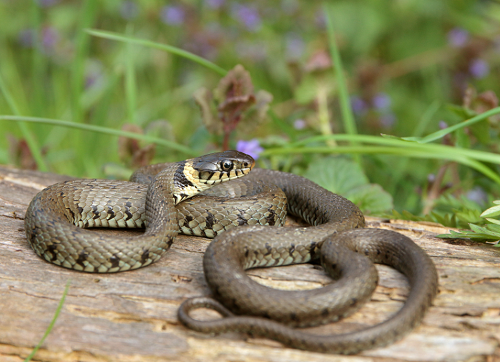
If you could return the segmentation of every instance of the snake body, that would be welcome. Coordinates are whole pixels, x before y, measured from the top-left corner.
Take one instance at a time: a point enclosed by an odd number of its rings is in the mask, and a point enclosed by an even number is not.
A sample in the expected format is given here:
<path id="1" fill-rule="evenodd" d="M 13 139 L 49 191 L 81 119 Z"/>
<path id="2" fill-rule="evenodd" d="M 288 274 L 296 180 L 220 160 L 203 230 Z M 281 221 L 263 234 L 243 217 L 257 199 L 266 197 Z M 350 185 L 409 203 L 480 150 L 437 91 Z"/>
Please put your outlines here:
<path id="1" fill-rule="evenodd" d="M 238 198 L 229 212 L 222 206 L 229 201 L 222 199 L 215 200 L 200 196 L 181 202 L 199 191 L 197 177 L 206 185 L 217 179 L 224 180 L 232 177 L 215 177 L 213 168 L 231 157 L 232 165 L 247 166 L 242 172 L 233 171 L 233 178 L 248 173 L 254 163 L 234 150 L 168 165 L 150 166 L 132 177 L 134 181 L 151 182 L 149 187 L 136 183 L 109 181 L 76 181 L 49 187 L 34 198 L 28 209 L 26 217 L 26 234 L 34 250 L 47 261 L 78 270 L 93 272 L 112 272 L 138 268 L 157 260 L 169 247 L 178 231 L 216 237 L 204 255 L 204 273 L 214 295 L 225 307 L 211 298 L 194 298 L 186 300 L 179 309 L 179 320 L 189 328 L 208 333 L 238 331 L 274 339 L 292 347 L 322 352 L 353 354 L 365 349 L 390 344 L 419 324 L 437 292 L 437 274 L 433 263 L 423 250 L 403 235 L 387 230 L 364 229 L 364 217 L 358 208 L 349 201 L 299 176 L 257 168 L 241 180 L 233 181 L 240 190 L 254 187 L 271 195 L 272 204 L 263 204 L 259 196 L 249 196 L 250 211 L 243 209 Z M 353 313 L 369 298 L 378 281 L 376 270 L 368 258 L 374 262 L 390 265 L 408 277 L 411 289 L 408 299 L 400 311 L 384 322 L 359 332 L 330 336 L 311 335 L 292 328 L 329 323 Z M 244 272 L 247 268 L 302 263 L 318 258 L 336 282 L 323 288 L 306 291 L 278 291 L 263 286 L 251 280 Z M 104 240 L 69 224 L 67 219 L 80 226 L 100 226 L 104 224 L 146 225 L 145 237 L 137 238 Z M 287 196 L 287 211 L 302 218 L 313 227 L 269 228 L 257 224 L 280 225 L 284 202 L 276 188 Z M 79 204 L 82 194 L 100 193 L 104 189 L 107 193 L 104 205 L 79 206 L 76 218 L 70 204 Z M 209 321 L 199 321 L 190 317 L 189 311 L 200 307 L 212 308 L 220 312 L 225 318 Z M 128 195 L 111 213 L 126 215 L 126 221 L 116 221 L 108 214 L 98 213 L 101 207 L 105 212 L 115 195 Z M 221 185 L 205 194 L 236 196 L 232 188 L 217 190 Z M 145 213 L 140 212 L 146 194 Z M 129 198 L 128 188 L 137 195 Z M 189 193 L 185 187 L 186 179 L 190 185 Z M 235 225 L 250 225 L 231 230 Z M 91 218 L 78 216 L 91 213 Z M 197 201 L 204 205 L 197 209 Z M 208 165 L 209 172 L 202 168 Z"/>
<path id="2" fill-rule="evenodd" d="M 88 272 L 117 272 L 135 269 L 148 265 L 157 260 L 169 249 L 179 231 L 177 211 L 175 205 L 220 183 L 246 175 L 254 165 L 254 160 L 248 155 L 234 151 L 226 151 L 176 163 L 163 164 L 161 168 L 152 168 L 155 174 L 149 186 L 134 182 L 107 180 L 74 180 L 52 185 L 38 193 L 33 199 L 27 209 L 25 220 L 25 230 L 27 238 L 34 251 L 47 261 L 67 268 Z M 106 235 L 98 235 L 80 227 L 106 226 L 117 227 L 136 227 L 146 224 L 146 231 L 142 236 L 125 238 Z"/>

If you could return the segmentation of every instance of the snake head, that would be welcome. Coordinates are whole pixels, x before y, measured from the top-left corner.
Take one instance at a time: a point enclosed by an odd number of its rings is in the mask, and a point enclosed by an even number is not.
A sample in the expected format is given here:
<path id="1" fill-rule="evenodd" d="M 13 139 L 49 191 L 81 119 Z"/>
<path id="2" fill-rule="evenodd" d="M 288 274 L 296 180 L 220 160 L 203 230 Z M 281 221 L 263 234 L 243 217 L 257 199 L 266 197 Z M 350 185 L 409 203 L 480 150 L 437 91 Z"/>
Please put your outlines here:
<path id="1" fill-rule="evenodd" d="M 241 152 L 232 150 L 210 154 L 199 157 L 192 160 L 192 165 L 193 169 L 197 174 L 200 183 L 210 185 L 214 185 L 222 182 L 241 177 L 249 173 L 256 163 L 251 156 Z"/>
<path id="2" fill-rule="evenodd" d="M 206 155 L 184 161 L 178 163 L 179 166 L 174 176 L 174 181 L 175 191 L 173 194 L 176 204 L 201 192 L 217 184 L 244 176 L 249 173 L 255 164 L 254 159 L 248 155 L 234 150 Z"/>

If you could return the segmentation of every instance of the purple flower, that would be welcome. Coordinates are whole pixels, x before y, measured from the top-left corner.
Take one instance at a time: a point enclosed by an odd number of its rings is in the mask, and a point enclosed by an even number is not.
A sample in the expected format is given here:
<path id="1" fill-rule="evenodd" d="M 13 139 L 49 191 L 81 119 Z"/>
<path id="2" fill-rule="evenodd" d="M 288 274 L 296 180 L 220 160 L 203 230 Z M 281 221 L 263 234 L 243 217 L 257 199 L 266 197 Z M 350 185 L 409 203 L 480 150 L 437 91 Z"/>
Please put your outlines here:
<path id="1" fill-rule="evenodd" d="M 469 71 L 471 75 L 475 78 L 480 79 L 485 77 L 489 72 L 489 66 L 487 62 L 482 59 L 477 58 L 472 61 L 469 67 Z"/>
<path id="2" fill-rule="evenodd" d="M 87 62 L 85 69 L 85 90 L 92 87 L 96 87 L 103 84 L 104 78 L 103 66 L 101 62 L 97 60 L 91 59 Z"/>
<path id="3" fill-rule="evenodd" d="M 240 41 L 235 46 L 235 53 L 239 55 L 240 58 L 247 58 L 253 61 L 260 61 L 266 59 L 267 55 L 267 50 L 266 45 L 261 42 L 257 43 L 253 43 L 246 41 Z"/>
<path id="4" fill-rule="evenodd" d="M 289 35 L 286 39 L 286 51 L 289 57 L 294 59 L 299 58 L 304 54 L 305 45 L 303 40 L 301 38 L 296 35 Z"/>
<path id="5" fill-rule="evenodd" d="M 226 0 L 206 0 L 206 2 L 207 6 L 213 9 L 218 9 L 222 7 L 225 1 Z"/>
<path id="6" fill-rule="evenodd" d="M 33 47 L 33 45 L 35 41 L 35 33 L 33 29 L 25 29 L 21 31 L 20 31 L 18 35 L 18 40 L 22 47 L 29 48 Z"/>
<path id="7" fill-rule="evenodd" d="M 448 127 L 448 125 L 445 121 L 441 120 L 440 120 L 438 124 L 438 125 L 440 129 L 444 129 Z"/>
<path id="8" fill-rule="evenodd" d="M 236 149 L 237 151 L 245 153 L 249 155 L 255 159 L 255 160 L 259 158 L 260 153 L 264 151 L 264 150 L 260 145 L 258 140 L 257 139 L 253 139 L 249 141 L 240 140 L 237 142 Z"/>
<path id="9" fill-rule="evenodd" d="M 381 123 L 382 127 L 389 128 L 393 126 L 396 122 L 396 118 L 394 114 L 392 113 L 387 113 L 380 116 L 380 125 Z"/>
<path id="10" fill-rule="evenodd" d="M 185 13 L 184 9 L 180 6 L 164 6 L 161 11 L 160 17 L 163 22 L 169 25 L 180 25 L 184 22 L 185 18 Z"/>
<path id="11" fill-rule="evenodd" d="M 39 5 L 42 7 L 49 7 L 54 5 L 59 1 L 57 0 L 38 0 Z"/>
<path id="12" fill-rule="evenodd" d="M 469 32 L 462 28 L 455 28 L 451 30 L 450 30 L 447 35 L 448 41 L 449 44 L 454 47 L 463 47 L 467 42 L 469 38 Z"/>
<path id="13" fill-rule="evenodd" d="M 126 0 L 121 3 L 120 8 L 120 13 L 122 17 L 126 20 L 131 20 L 137 17 L 138 13 L 138 6 L 135 2 L 130 0 Z"/>
<path id="14" fill-rule="evenodd" d="M 368 107 L 367 106 L 366 102 L 361 98 L 356 96 L 352 96 L 351 99 L 351 106 L 355 114 L 360 115 L 364 114 L 367 110 Z"/>
<path id="15" fill-rule="evenodd" d="M 60 37 L 59 34 L 55 28 L 51 27 L 47 27 L 42 30 L 42 45 L 45 50 L 48 51 L 52 50 L 54 48 Z"/>
<path id="16" fill-rule="evenodd" d="M 389 96 L 384 93 L 380 93 L 378 94 L 372 98 L 372 103 L 375 109 L 381 110 L 389 108 L 391 104 L 391 100 Z"/>
<path id="17" fill-rule="evenodd" d="M 261 20 L 257 10 L 254 8 L 243 5 L 238 4 L 233 7 L 233 17 L 241 21 L 248 30 L 255 31 L 259 29 L 261 25 Z"/>
<path id="18" fill-rule="evenodd" d="M 301 130 L 305 128 L 306 126 L 306 121 L 302 119 L 298 119 L 294 121 L 294 128 L 297 130 Z"/>
<path id="19" fill-rule="evenodd" d="M 483 205 L 487 203 L 488 197 L 487 193 L 480 187 L 475 187 L 475 188 L 467 192 L 466 196 L 468 199 L 473 201 L 481 205 Z"/>

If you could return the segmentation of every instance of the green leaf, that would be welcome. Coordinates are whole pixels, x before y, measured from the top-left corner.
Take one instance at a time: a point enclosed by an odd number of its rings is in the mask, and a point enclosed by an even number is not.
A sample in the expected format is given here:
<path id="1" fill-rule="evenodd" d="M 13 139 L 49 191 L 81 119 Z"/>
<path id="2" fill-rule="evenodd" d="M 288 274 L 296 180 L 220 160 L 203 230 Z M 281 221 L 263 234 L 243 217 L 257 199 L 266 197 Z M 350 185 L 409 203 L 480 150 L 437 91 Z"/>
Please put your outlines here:
<path id="1" fill-rule="evenodd" d="M 489 144 L 491 140 L 490 131 L 490 125 L 487 119 L 486 118 L 483 122 L 479 122 L 471 126 L 470 129 L 475 137 L 483 144 L 485 145 Z M 468 137 L 469 141 L 470 143 L 470 137 Z"/>
<path id="2" fill-rule="evenodd" d="M 379 214 L 383 212 L 386 212 L 394 207 L 392 196 L 387 192 L 378 184 L 367 184 L 354 189 L 344 195 L 347 198 L 358 206 L 364 212 L 368 214 Z"/>
<path id="3" fill-rule="evenodd" d="M 487 218 L 485 219 L 494 224 L 500 225 L 500 220 L 489 218 Z"/>
<path id="4" fill-rule="evenodd" d="M 368 184 L 368 180 L 357 163 L 342 157 L 324 157 L 326 158 L 321 158 L 317 161 L 310 164 L 304 176 L 330 191 L 341 195 L 345 195 L 355 188 Z"/>
<path id="5" fill-rule="evenodd" d="M 339 194 L 347 198 L 356 204 L 364 213 L 379 213 L 389 211 L 393 206 L 392 196 L 384 190 L 380 185 L 370 184 L 360 167 L 356 162 L 342 157 L 326 157 L 310 164 L 304 175 L 307 178 L 315 182 L 329 191 Z"/>
<path id="6" fill-rule="evenodd" d="M 448 104 L 447 103 L 446 108 L 453 113 L 461 118 L 467 119 L 473 117 L 478 114 L 477 113 L 468 108 L 461 106 L 453 104 Z"/>
<path id="7" fill-rule="evenodd" d="M 486 227 L 489 231 L 490 230 L 495 233 L 499 233 L 500 235 L 500 222 L 498 220 L 494 220 L 499 224 L 487 224 Z"/>
<path id="8" fill-rule="evenodd" d="M 483 217 L 490 217 L 488 218 L 499 216 L 500 214 L 500 205 L 498 206 L 494 206 L 490 208 L 489 208 L 482 213 L 481 214 L 480 216 Z M 497 203 L 495 200 L 494 203 Z"/>
<path id="9" fill-rule="evenodd" d="M 301 82 L 295 89 L 294 97 L 295 101 L 299 104 L 306 104 L 314 100 L 317 96 L 317 92 L 318 80 L 311 74 L 305 74 Z"/>

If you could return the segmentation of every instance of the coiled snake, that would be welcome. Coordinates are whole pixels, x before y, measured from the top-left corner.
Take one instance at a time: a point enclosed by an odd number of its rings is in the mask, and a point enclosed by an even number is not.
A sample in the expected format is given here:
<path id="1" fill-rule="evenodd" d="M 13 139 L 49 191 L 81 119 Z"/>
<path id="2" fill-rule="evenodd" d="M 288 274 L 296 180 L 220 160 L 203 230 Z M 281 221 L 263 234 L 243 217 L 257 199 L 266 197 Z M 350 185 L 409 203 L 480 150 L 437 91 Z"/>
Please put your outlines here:
<path id="1" fill-rule="evenodd" d="M 322 352 L 352 354 L 367 349 L 390 344 L 419 324 L 437 292 L 437 275 L 434 265 L 425 252 L 405 236 L 388 230 L 364 229 L 364 216 L 354 204 L 304 178 L 286 173 L 255 168 L 246 178 L 207 189 L 219 183 L 247 175 L 255 164 L 251 157 L 236 151 L 226 151 L 176 163 L 148 166 L 132 176 L 133 182 L 102 180 L 74 180 L 50 186 L 34 197 L 26 212 L 25 227 L 28 241 L 37 254 L 49 262 L 65 267 L 86 272 L 116 272 L 140 268 L 158 260 L 171 245 L 178 231 L 217 238 L 209 245 L 204 256 L 204 273 L 215 297 L 227 307 L 209 298 L 191 298 L 181 305 L 178 315 L 181 322 L 192 329 L 208 333 L 238 331 L 277 340 L 291 347 Z M 377 271 L 368 258 L 374 262 L 390 265 L 404 274 L 409 280 L 411 288 L 406 304 L 388 320 L 362 331 L 330 336 L 311 335 L 292 328 L 329 323 L 351 314 L 369 299 L 378 281 Z M 306 291 L 283 291 L 267 288 L 251 280 L 244 272 L 247 268 L 302 263 L 318 258 L 336 282 L 323 288 Z M 104 226 L 117 227 L 140 227 L 146 224 L 144 236 L 132 238 L 98 236 L 80 227 Z M 188 315 L 191 310 L 200 307 L 212 308 L 220 312 L 225 318 L 209 321 L 194 320 Z M 282 225 L 285 210 L 304 219 L 311 227 L 272 228 L 255 224 Z M 231 201 L 219 197 L 236 195 L 251 190 L 247 198 Z M 263 194 L 271 204 L 262 201 Z M 204 191 L 205 196 L 193 196 Z M 245 202 L 249 209 L 242 209 Z"/>

